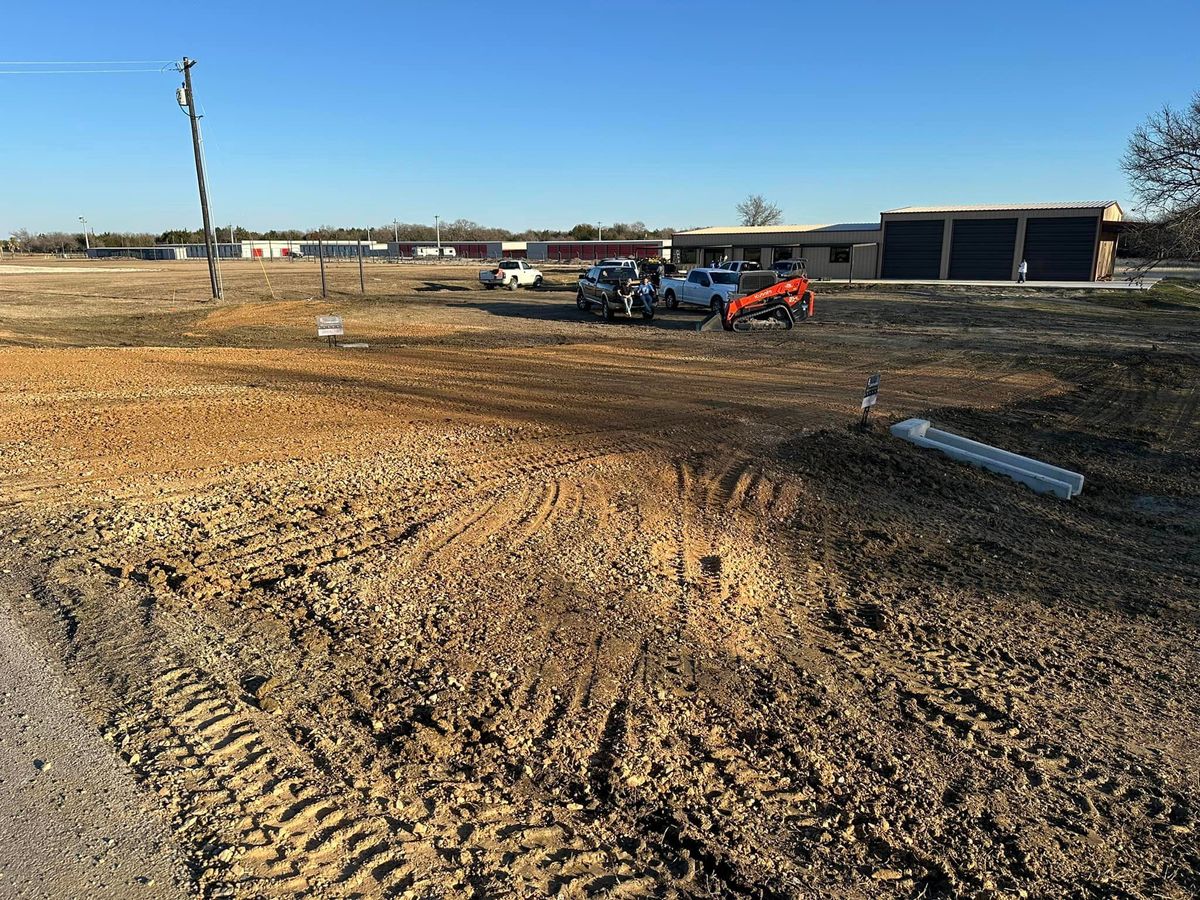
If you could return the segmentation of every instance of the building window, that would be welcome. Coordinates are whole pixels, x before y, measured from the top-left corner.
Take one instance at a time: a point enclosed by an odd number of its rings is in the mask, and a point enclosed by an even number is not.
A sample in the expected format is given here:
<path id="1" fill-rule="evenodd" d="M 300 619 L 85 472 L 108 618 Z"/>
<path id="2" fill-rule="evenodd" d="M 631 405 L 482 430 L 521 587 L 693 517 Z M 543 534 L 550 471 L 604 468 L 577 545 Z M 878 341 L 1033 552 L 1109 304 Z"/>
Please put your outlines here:
<path id="1" fill-rule="evenodd" d="M 848 245 L 843 247 L 830 247 L 830 254 L 829 259 L 830 263 L 850 263 L 851 249 Z"/>

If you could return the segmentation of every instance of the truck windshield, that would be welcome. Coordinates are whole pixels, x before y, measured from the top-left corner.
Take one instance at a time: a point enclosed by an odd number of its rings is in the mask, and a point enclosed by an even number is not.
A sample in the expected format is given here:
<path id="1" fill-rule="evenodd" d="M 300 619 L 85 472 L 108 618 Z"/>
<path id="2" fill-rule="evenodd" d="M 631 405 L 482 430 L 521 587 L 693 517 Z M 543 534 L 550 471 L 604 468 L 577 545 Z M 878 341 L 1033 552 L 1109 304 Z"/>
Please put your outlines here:
<path id="1" fill-rule="evenodd" d="M 624 267 L 604 268 L 600 271 L 600 279 L 605 281 L 628 280 L 633 279 L 637 276 L 633 269 Z"/>
<path id="2" fill-rule="evenodd" d="M 737 285 L 739 276 L 737 272 L 723 271 L 713 271 L 709 273 L 714 284 L 731 285 Z"/>

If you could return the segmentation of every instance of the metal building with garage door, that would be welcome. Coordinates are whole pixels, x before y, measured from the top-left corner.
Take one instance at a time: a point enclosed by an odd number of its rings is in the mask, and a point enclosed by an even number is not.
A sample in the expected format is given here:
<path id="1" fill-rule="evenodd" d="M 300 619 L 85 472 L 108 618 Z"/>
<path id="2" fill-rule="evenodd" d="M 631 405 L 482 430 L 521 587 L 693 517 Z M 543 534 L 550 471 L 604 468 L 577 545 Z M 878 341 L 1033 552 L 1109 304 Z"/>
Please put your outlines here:
<path id="1" fill-rule="evenodd" d="M 1028 264 L 1028 281 L 1094 281 L 1111 277 L 1123 211 L 1115 201 L 1034 204 L 1022 206 L 911 206 L 881 213 L 883 249 L 878 276 L 885 279 L 1011 281 L 1017 279 L 1017 270 L 1023 258 Z"/>

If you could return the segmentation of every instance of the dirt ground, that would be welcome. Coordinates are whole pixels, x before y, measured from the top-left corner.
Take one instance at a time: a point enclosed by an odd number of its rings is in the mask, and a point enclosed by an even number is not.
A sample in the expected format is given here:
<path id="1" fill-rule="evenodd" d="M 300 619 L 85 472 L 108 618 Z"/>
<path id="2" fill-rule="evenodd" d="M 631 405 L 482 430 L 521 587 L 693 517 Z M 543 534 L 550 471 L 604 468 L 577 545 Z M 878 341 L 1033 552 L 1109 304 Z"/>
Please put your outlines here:
<path id="1" fill-rule="evenodd" d="M 544 291 L 477 291 L 474 266 L 368 265 L 364 299 L 354 264 L 330 265 L 331 298 L 321 300 L 315 262 L 226 264 L 226 302 L 208 302 L 203 264 L 119 262 L 24 272 L 0 265 L 0 587 L 52 645 L 88 712 L 170 828 L 195 893 L 207 897 L 1192 897 L 1200 893 L 1200 405 L 1200 310 L 1169 296 L 954 289 L 818 290 L 817 319 L 785 335 L 696 334 L 699 311 L 665 311 L 653 322 L 605 322 L 575 309 L 570 269 L 550 271 Z M 885 425 L 919 413 L 941 426 L 1086 473 L 1082 496 L 1062 502 L 891 439 Z M 361 350 L 330 350 L 315 339 L 314 315 L 339 312 Z M 863 383 L 882 372 L 880 404 L 869 432 L 854 431 Z"/>

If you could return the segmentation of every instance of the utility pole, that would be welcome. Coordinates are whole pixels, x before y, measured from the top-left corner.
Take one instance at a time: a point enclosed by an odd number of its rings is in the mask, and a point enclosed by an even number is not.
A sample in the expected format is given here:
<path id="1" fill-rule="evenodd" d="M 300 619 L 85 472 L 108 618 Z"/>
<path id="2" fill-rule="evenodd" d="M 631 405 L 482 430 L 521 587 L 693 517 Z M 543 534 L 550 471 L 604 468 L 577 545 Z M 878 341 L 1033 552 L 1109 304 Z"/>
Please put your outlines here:
<path id="1" fill-rule="evenodd" d="M 201 208 L 212 295 L 216 299 L 221 299 L 223 294 L 217 272 L 216 247 L 216 240 L 211 221 L 202 153 L 199 120 L 196 111 L 190 70 L 197 62 L 184 56 L 181 67 L 184 77 L 184 99 L 191 126 Z"/>
<path id="2" fill-rule="evenodd" d="M 85 250 L 90 250 L 90 243 L 88 233 L 88 224 L 86 218 L 80 215 L 79 220 L 84 226 Z"/>
<path id="3" fill-rule="evenodd" d="M 441 252 L 440 233 L 440 225 L 439 216 L 435 215 L 435 233 L 437 249 L 437 256 L 440 258 L 442 254 Z"/>

